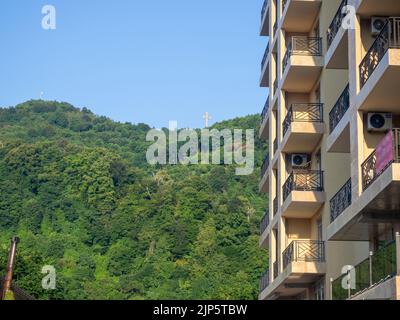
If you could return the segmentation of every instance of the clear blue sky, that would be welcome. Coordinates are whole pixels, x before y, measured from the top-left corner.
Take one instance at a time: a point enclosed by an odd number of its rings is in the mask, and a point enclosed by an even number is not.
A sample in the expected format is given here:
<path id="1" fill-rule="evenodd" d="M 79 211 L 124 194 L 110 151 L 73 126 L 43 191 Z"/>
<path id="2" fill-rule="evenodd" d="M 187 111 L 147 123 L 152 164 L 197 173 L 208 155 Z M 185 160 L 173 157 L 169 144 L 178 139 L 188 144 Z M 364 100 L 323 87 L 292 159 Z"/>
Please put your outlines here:
<path id="1" fill-rule="evenodd" d="M 212 116 L 214 121 L 260 112 L 267 96 L 267 91 L 258 87 L 260 64 L 267 40 L 258 37 L 262 0 L 45 0 L 0 0 L 0 107 L 11 106 L 32 98 L 37 99 L 44 91 L 44 99 L 70 102 L 78 107 L 87 107 L 96 113 L 123 122 L 143 122 L 156 127 L 168 126 L 168 120 L 177 120 L 179 127 L 199 127 L 203 125 L 202 114 L 207 110 Z M 41 28 L 42 5 L 53 4 L 57 10 L 57 31 L 46 31 Z"/>

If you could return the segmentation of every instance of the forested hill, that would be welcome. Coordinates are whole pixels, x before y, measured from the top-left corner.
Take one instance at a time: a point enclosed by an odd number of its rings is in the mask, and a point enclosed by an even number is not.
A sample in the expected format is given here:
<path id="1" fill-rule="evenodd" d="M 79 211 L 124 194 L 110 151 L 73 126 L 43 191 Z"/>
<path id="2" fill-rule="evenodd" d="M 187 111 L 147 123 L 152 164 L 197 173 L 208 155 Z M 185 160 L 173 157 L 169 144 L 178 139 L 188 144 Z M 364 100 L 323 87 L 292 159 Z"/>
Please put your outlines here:
<path id="1" fill-rule="evenodd" d="M 259 223 L 266 206 L 266 198 L 258 194 L 259 168 L 251 176 L 235 176 L 235 166 L 148 166 L 145 157 L 147 146 L 145 137 L 150 127 L 144 124 L 117 123 L 105 117 L 97 116 L 87 109 L 80 110 L 67 103 L 43 101 L 29 101 L 15 107 L 0 109 L 0 277 L 5 271 L 9 238 L 15 234 L 21 238 L 15 276 L 17 285 L 37 298 L 44 299 L 256 299 L 258 294 L 258 280 L 266 265 L 267 255 L 258 248 Z M 216 128 L 255 128 L 258 133 L 259 115 L 235 119 L 217 124 Z M 45 264 L 55 266 L 57 273 L 57 288 L 53 291 L 42 290 L 42 268 Z M 265 147 L 260 140 L 256 139 L 256 162 L 259 167 Z"/>

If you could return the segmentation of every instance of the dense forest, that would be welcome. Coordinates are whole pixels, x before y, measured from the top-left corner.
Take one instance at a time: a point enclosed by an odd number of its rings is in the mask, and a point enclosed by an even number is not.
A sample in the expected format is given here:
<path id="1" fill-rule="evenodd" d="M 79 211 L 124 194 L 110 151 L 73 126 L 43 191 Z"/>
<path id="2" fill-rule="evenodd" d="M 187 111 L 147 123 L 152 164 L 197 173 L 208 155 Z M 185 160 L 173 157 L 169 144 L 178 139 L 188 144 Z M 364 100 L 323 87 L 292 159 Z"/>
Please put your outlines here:
<path id="1" fill-rule="evenodd" d="M 0 277 L 5 271 L 10 236 L 17 235 L 22 239 L 19 245 L 15 277 L 16 284 L 38 299 L 256 299 L 258 294 L 258 280 L 267 264 L 267 253 L 258 248 L 259 222 L 266 207 L 267 198 L 258 194 L 259 169 L 266 146 L 256 137 L 256 171 L 250 176 L 235 176 L 235 165 L 149 166 L 145 157 L 149 144 L 145 137 L 150 127 L 145 124 L 118 123 L 102 116 L 96 116 L 87 108 L 79 109 L 67 103 L 36 100 L 26 102 L 14 107 L 0 108 Z M 259 129 L 260 117 L 255 115 L 217 123 L 215 128 Z M 56 290 L 43 290 L 41 281 L 44 276 L 41 272 L 44 265 L 53 265 L 57 272 Z"/>

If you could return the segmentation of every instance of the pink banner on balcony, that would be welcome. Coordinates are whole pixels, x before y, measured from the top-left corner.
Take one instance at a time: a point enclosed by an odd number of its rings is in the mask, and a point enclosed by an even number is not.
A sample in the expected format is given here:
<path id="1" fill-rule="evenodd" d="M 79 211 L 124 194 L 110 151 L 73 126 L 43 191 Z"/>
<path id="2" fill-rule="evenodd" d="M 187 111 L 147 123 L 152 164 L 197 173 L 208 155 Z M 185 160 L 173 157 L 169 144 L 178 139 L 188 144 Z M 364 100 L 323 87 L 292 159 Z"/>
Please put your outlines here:
<path id="1" fill-rule="evenodd" d="M 383 171 L 393 160 L 394 158 L 393 146 L 394 144 L 393 133 L 391 130 L 381 141 L 378 145 L 376 149 L 376 172 L 379 173 Z"/>

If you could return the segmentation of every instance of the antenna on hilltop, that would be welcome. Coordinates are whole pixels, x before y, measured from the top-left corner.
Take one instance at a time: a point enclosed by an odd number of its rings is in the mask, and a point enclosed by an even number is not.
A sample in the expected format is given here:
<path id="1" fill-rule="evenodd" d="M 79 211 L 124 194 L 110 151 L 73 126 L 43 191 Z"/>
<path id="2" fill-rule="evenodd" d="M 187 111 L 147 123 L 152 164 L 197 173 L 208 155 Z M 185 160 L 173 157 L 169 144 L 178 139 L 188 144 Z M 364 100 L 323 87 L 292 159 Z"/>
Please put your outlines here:
<path id="1" fill-rule="evenodd" d="M 208 128 L 209 126 L 209 120 L 213 119 L 212 118 L 208 112 L 205 112 L 204 116 L 203 114 L 203 118 L 205 121 L 205 128 Z"/>

